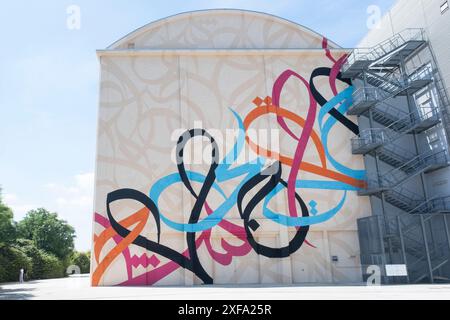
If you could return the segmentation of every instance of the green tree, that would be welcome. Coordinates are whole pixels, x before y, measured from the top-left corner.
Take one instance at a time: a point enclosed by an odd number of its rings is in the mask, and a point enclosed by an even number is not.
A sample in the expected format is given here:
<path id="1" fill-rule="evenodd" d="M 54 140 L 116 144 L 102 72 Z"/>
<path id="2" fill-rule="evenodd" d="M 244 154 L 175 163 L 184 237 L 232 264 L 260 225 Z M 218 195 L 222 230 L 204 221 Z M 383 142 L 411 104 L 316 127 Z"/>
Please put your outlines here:
<path id="1" fill-rule="evenodd" d="M 24 269 L 26 272 L 26 278 L 29 278 L 29 275 L 32 270 L 32 262 L 30 258 L 25 255 L 22 251 L 12 246 L 4 244 L 0 244 L 0 283 L 5 282 L 18 282 L 19 278 L 20 269 Z"/>
<path id="2" fill-rule="evenodd" d="M 13 243 L 16 238 L 16 224 L 13 220 L 13 214 L 12 210 L 3 203 L 1 197 L 1 188 L 0 191 L 0 243 Z"/>
<path id="3" fill-rule="evenodd" d="M 71 258 L 71 264 L 80 267 L 81 273 L 85 274 L 90 272 L 90 252 L 85 253 L 81 252 L 74 252 Z"/>
<path id="4" fill-rule="evenodd" d="M 75 231 L 73 227 L 69 225 L 66 221 L 58 219 L 57 214 L 50 212 L 43 208 L 29 211 L 24 219 L 18 223 L 18 233 L 20 238 L 32 240 L 38 248 L 54 255 L 60 259 L 66 259 L 73 252 L 74 246 Z"/>
<path id="5" fill-rule="evenodd" d="M 48 279 L 64 277 L 64 273 L 65 269 L 63 263 L 57 257 L 52 254 L 48 253 L 43 250 L 36 247 L 33 241 L 25 239 L 18 239 L 15 246 L 30 258 L 32 263 L 32 272 L 29 272 L 28 277 L 31 279 Z"/>

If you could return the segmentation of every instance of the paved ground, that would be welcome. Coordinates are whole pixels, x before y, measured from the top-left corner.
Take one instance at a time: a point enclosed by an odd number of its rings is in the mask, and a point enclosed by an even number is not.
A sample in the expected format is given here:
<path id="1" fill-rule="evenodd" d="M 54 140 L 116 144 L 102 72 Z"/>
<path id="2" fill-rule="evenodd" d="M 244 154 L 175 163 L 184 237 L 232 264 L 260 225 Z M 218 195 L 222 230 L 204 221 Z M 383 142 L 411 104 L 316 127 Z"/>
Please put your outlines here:
<path id="1" fill-rule="evenodd" d="M 358 299 L 367 300 L 390 299 L 450 299 L 450 285 L 387 286 L 377 287 L 352 286 L 346 287 L 342 286 L 336 287 L 305 287 L 291 286 L 287 287 L 271 286 L 253 286 L 241 288 L 231 287 L 155 287 L 107 287 L 93 288 L 89 286 L 89 278 L 85 276 L 62 279 L 27 282 L 23 284 L 16 283 L 0 285 L 0 299 L 35 299 L 52 300 L 61 299 L 65 300 L 78 299 L 110 299 L 181 300 L 202 300 L 206 299 L 221 300 L 227 300 L 231 299 L 238 300 L 274 300 L 283 299 L 308 300 L 331 299 Z"/>

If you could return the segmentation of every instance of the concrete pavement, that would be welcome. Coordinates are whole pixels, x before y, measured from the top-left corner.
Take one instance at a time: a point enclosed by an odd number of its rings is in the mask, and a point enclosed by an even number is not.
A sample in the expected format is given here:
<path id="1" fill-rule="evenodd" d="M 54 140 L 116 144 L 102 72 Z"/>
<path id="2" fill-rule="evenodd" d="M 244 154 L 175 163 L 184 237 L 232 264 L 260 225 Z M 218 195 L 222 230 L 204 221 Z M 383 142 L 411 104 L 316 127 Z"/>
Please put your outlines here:
<path id="1" fill-rule="evenodd" d="M 311 286 L 255 286 L 237 287 L 233 286 L 213 287 L 208 286 L 192 287 L 90 287 L 89 276 L 78 276 L 62 279 L 35 281 L 23 283 L 0 284 L 0 299 L 16 299 L 27 300 L 31 299 L 46 300 L 70 300 L 87 299 L 100 300 L 104 299 L 125 300 L 242 300 L 278 300 L 291 299 L 295 300 L 348 299 L 368 300 L 419 299 L 429 299 L 450 300 L 450 285 L 427 285 L 370 287 L 360 286 L 338 286 L 334 287 L 326 286 L 315 287 Z"/>

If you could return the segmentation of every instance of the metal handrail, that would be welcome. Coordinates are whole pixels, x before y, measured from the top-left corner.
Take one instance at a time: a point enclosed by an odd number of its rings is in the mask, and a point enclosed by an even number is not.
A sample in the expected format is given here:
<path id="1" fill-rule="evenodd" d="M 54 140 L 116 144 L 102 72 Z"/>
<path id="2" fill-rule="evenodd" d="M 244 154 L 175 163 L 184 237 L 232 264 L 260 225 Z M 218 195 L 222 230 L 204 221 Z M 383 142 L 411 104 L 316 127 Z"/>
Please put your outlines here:
<path id="1" fill-rule="evenodd" d="M 354 91 L 352 95 L 353 101 L 354 104 L 358 103 L 362 101 L 378 101 L 380 98 L 380 96 L 378 88 L 372 87 L 360 87 Z"/>
<path id="2" fill-rule="evenodd" d="M 374 61 L 375 57 L 372 55 L 371 48 L 356 48 L 358 49 L 354 49 L 352 53 L 348 56 L 346 61 L 343 65 L 342 67 L 342 71 L 346 72 L 345 71 L 350 68 L 351 65 L 358 61 L 365 61 L 369 62 Z"/>
<path id="3" fill-rule="evenodd" d="M 380 151 L 380 153 L 392 158 L 395 160 L 399 162 L 406 162 L 410 160 L 410 158 L 407 158 L 400 154 L 392 150 L 386 148 L 382 148 Z"/>
<path id="4" fill-rule="evenodd" d="M 430 119 L 436 116 L 438 116 L 438 109 L 435 107 L 431 108 L 422 108 L 417 110 L 417 111 L 409 113 L 408 115 L 403 118 L 400 119 L 392 124 L 388 127 L 385 128 L 389 130 L 391 131 L 396 132 L 400 134 L 407 131 L 412 127 L 422 122 L 422 121 Z M 404 125 L 409 124 L 410 126 L 405 127 L 404 131 L 397 132 L 399 131 L 394 129 Z M 424 112 L 420 112 L 418 111 L 425 110 L 428 109 L 430 110 Z"/>
<path id="5" fill-rule="evenodd" d="M 406 162 L 410 160 L 416 156 L 417 155 L 399 144 L 397 144 L 392 143 L 385 146 L 383 146 L 382 151 L 388 153 L 392 155 L 393 153 L 394 157 L 400 158 L 402 162 Z M 392 150 L 393 147 L 396 150 Z"/>
<path id="6" fill-rule="evenodd" d="M 372 48 L 374 53 L 381 49 L 384 54 L 377 58 L 381 58 L 385 55 L 393 51 L 402 45 L 410 41 L 426 41 L 425 34 L 425 30 L 418 28 L 408 28 L 394 35 L 393 37 L 389 38 Z"/>
<path id="7" fill-rule="evenodd" d="M 419 204 L 426 200 L 425 199 L 425 198 L 408 189 L 407 188 L 402 186 L 403 187 L 398 187 L 394 188 L 391 190 L 389 190 L 389 193 L 393 193 L 396 195 L 400 195 L 405 198 L 408 201 L 411 203 L 418 202 Z"/>
<path id="8" fill-rule="evenodd" d="M 428 152 L 421 155 L 423 158 L 424 163 L 428 165 L 432 165 L 438 163 L 449 163 L 450 160 L 449 155 L 447 150 L 443 149 L 444 150 L 437 151 L 437 152 L 432 150 Z"/>
<path id="9" fill-rule="evenodd" d="M 407 213 L 410 213 L 408 214 L 421 213 L 432 212 L 439 209 L 443 211 L 450 211 L 450 196 L 437 196 L 419 205 Z"/>
<path id="10" fill-rule="evenodd" d="M 394 73 L 392 73 L 387 76 L 381 76 L 373 72 L 368 72 L 367 71 L 366 76 L 370 78 L 371 77 L 377 80 L 382 82 L 383 84 L 378 86 L 376 86 L 385 91 L 386 91 L 386 95 L 385 96 L 389 97 L 393 95 L 393 92 L 388 91 L 388 89 L 397 90 L 401 90 L 404 86 L 404 82 Z"/>
<path id="11" fill-rule="evenodd" d="M 430 165 L 448 163 L 449 159 L 448 155 L 446 150 L 442 150 L 437 152 L 431 151 L 425 154 L 421 154 L 407 162 L 400 167 L 392 170 L 382 176 L 380 174 L 380 178 L 385 179 L 382 181 L 382 185 L 387 187 L 392 186 L 401 182 L 411 175 L 404 172 L 412 170 L 415 172 L 424 169 Z M 390 185 L 383 185 L 383 182 L 388 182 Z"/>
<path id="12" fill-rule="evenodd" d="M 376 144 L 380 144 L 382 145 L 396 140 L 402 136 L 416 125 L 420 124 L 421 122 L 438 116 L 437 108 L 432 108 L 424 113 L 414 112 L 410 113 L 406 116 L 394 122 L 387 127 L 381 128 L 371 128 L 363 130 L 358 136 L 351 139 L 352 149 L 354 150 L 362 147 Z M 397 129 L 401 127 L 401 130 Z"/>
<path id="13" fill-rule="evenodd" d="M 410 41 L 425 41 L 425 31 L 422 29 L 417 29 L 409 28 L 411 29 L 406 29 L 401 32 L 373 47 L 369 48 L 358 48 L 354 50 L 349 56 L 343 68 L 344 71 L 348 69 L 350 65 L 351 65 L 357 61 L 375 61 L 380 59 L 393 51 L 398 48 L 402 45 Z"/>
<path id="14" fill-rule="evenodd" d="M 384 100 L 386 100 L 396 95 L 400 91 L 404 89 L 409 87 L 414 81 L 420 80 L 424 80 L 433 81 L 434 79 L 433 68 L 429 65 L 423 65 L 408 76 L 407 80 L 399 78 L 395 73 L 391 73 L 388 75 L 380 76 L 374 73 L 367 73 L 367 77 L 372 77 L 384 83 L 376 86 L 386 92 L 384 95 L 381 91 L 377 92 L 378 96 Z"/>
<path id="15" fill-rule="evenodd" d="M 389 190 L 386 194 L 392 198 L 393 198 L 398 201 L 401 201 L 406 208 L 400 208 L 406 212 L 410 212 L 409 211 L 423 203 L 424 199 L 412 199 L 398 191 L 395 191 L 395 189 L 391 189 L 393 190 Z M 388 196 L 386 199 L 387 202 L 393 204 L 391 205 L 397 206 L 397 204 L 390 201 Z"/>
<path id="16" fill-rule="evenodd" d="M 384 101 L 380 103 L 374 108 L 374 110 L 382 113 L 387 114 L 396 118 L 399 120 L 408 116 L 408 113 Z"/>
<path id="17" fill-rule="evenodd" d="M 425 29 L 421 28 L 407 28 L 402 31 L 399 34 L 402 38 L 404 42 L 413 41 L 426 41 L 426 34 Z"/>
<path id="18" fill-rule="evenodd" d="M 433 69 L 431 65 L 430 64 L 426 64 L 418 68 L 408 76 L 408 80 L 409 82 L 417 80 L 429 80 L 433 79 Z"/>
<path id="19" fill-rule="evenodd" d="M 372 128 L 361 131 L 360 134 L 356 137 L 352 138 L 351 141 L 352 147 L 353 149 L 361 147 L 365 145 L 378 144 L 378 143 L 382 144 L 387 141 L 387 137 L 385 137 L 385 128 Z"/>
<path id="20" fill-rule="evenodd" d="M 390 189 L 394 188 L 404 181 L 410 178 L 412 174 L 427 168 L 431 165 L 449 163 L 449 157 L 446 150 L 442 150 L 437 152 L 432 151 L 428 153 L 419 155 L 397 168 L 391 170 L 385 173 L 370 174 L 366 175 L 366 190 L 386 189 Z"/>

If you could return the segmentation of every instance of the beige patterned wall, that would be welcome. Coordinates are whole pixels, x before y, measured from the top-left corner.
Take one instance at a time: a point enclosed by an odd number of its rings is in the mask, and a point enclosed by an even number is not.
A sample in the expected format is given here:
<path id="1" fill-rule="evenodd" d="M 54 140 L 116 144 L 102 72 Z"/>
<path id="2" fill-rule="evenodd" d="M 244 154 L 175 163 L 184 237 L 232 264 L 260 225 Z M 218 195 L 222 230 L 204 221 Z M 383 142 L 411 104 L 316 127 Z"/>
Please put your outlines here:
<path id="1" fill-rule="evenodd" d="M 109 49 L 128 49 L 128 44 L 134 43 L 136 48 L 144 49 L 197 49 L 201 48 L 220 49 L 296 49 L 300 48 L 307 49 L 322 48 L 322 38 L 312 31 L 306 28 L 275 16 L 248 11 L 223 9 L 225 10 L 207 10 L 180 14 L 154 22 L 133 32 L 109 47 Z M 330 43 L 331 48 L 338 48 L 336 44 Z"/>
<path id="2" fill-rule="evenodd" d="M 106 212 L 108 193 L 123 189 L 133 189 L 147 195 L 163 177 L 178 176 L 177 166 L 171 158 L 181 131 L 196 128 L 225 135 L 226 130 L 239 128 L 233 110 L 243 121 L 256 107 L 254 99 L 271 97 L 274 83 L 285 70 L 291 70 L 308 80 L 317 68 L 334 69 L 346 52 L 336 48 L 328 52 L 323 38 L 304 28 L 273 16 L 241 11 L 219 10 L 185 14 L 162 20 L 136 31 L 104 51 L 100 51 L 101 79 L 96 176 L 92 285 L 191 285 L 205 282 L 197 273 L 175 262 L 170 255 L 158 254 L 138 242 L 140 237 L 188 257 L 187 233 L 171 227 L 162 219 L 159 243 L 155 219 L 143 203 L 131 198 L 111 202 L 110 207 L 114 220 L 126 230 L 121 236 Z M 371 213 L 369 203 L 354 191 L 296 188 L 310 211 L 318 210 L 317 216 L 337 207 L 345 195 L 345 203 L 335 216 L 322 223 L 311 225 L 304 244 L 288 257 L 280 258 L 258 254 L 245 238 L 244 224 L 236 201 L 222 219 L 241 232 L 233 233 L 221 224 L 196 233 L 198 245 L 197 252 L 201 266 L 215 284 L 254 283 L 319 283 L 356 282 L 361 280 L 356 220 Z M 148 198 L 157 205 L 158 214 L 179 224 L 188 224 L 196 199 L 180 181 L 164 189 L 159 199 Z M 253 234 L 258 243 L 275 248 L 286 246 L 295 236 L 299 229 L 267 218 L 260 203 L 251 214 L 260 226 Z M 329 132 L 328 152 L 337 162 L 355 171 L 363 171 L 363 159 L 351 154 L 350 140 L 355 134 L 339 122 Z M 284 86 L 279 106 L 306 120 L 309 113 L 310 90 L 297 79 L 291 77 Z M 254 129 L 279 130 L 280 154 L 295 158 L 297 141 L 281 130 L 275 114 L 267 114 L 251 124 Z M 213 188 L 205 200 L 212 211 L 217 210 L 239 187 L 246 175 L 215 182 L 223 193 Z M 348 84 L 329 76 L 320 76 L 313 81 L 317 89 L 327 101 L 348 88 Z M 269 209 L 289 217 L 287 193 L 284 189 L 269 202 Z M 311 139 L 307 143 L 302 161 L 321 167 L 318 150 Z M 296 179 L 307 181 L 336 181 L 330 178 L 300 169 Z M 186 164 L 186 170 L 207 175 L 209 164 Z M 218 141 L 221 160 L 230 149 L 226 142 Z M 315 132 L 321 132 L 318 114 L 322 106 L 318 105 L 313 127 Z M 244 203 L 255 196 L 261 187 L 257 186 L 245 194 Z M 281 177 L 288 182 L 291 166 L 283 164 Z M 298 137 L 304 129 L 288 120 L 289 126 Z M 202 183 L 191 181 L 194 191 L 200 195 Z M 204 204 L 199 219 L 204 220 L 209 214 Z M 332 163 L 327 163 L 328 171 L 338 172 Z M 331 256 L 338 256 L 339 261 L 332 263 Z M 324 122 L 332 117 L 327 113 Z M 245 144 L 248 153 L 254 152 Z M 333 82 L 337 92 L 333 93 Z"/>

